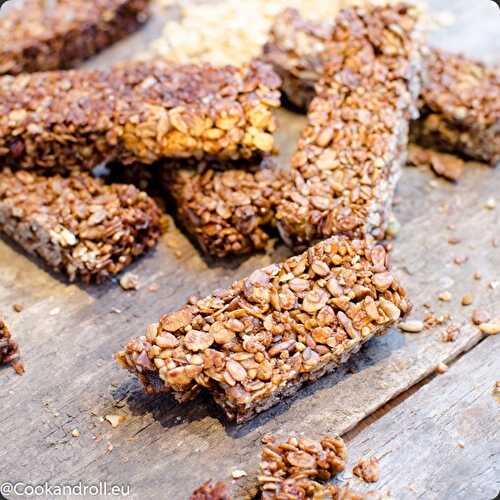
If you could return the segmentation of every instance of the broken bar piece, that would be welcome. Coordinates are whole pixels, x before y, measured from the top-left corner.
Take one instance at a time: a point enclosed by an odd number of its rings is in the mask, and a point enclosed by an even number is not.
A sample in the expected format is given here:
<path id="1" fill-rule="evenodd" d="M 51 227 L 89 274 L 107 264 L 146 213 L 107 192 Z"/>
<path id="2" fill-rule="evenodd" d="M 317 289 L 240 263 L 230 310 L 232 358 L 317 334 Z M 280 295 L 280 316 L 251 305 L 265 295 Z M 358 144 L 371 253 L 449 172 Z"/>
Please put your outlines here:
<path id="1" fill-rule="evenodd" d="M 161 185 L 174 201 L 176 208 L 176 217 L 205 254 L 219 258 L 231 255 L 239 255 L 266 248 L 271 237 L 271 232 L 275 224 L 275 214 L 282 190 L 283 180 L 274 161 L 269 158 L 259 161 L 249 161 L 233 164 L 203 160 L 190 167 L 188 162 L 176 162 L 175 167 L 170 161 L 161 166 Z"/>
<path id="2" fill-rule="evenodd" d="M 500 161 L 500 66 L 489 67 L 482 63 L 459 55 L 454 55 L 433 48 L 426 58 L 427 76 L 420 100 L 420 119 L 412 124 L 411 133 L 412 139 L 424 146 L 461 154 L 467 157 L 488 163 L 494 166 Z"/>
<path id="3" fill-rule="evenodd" d="M 218 291 L 175 312 L 164 315 L 159 322 L 148 327 L 145 335 L 130 341 L 124 350 L 117 354 L 117 361 L 140 379 L 148 393 L 169 392 L 180 402 L 192 399 L 202 389 L 208 391 L 230 419 L 243 422 L 294 394 L 303 384 L 316 380 L 342 364 L 370 338 L 383 333 L 410 310 L 405 291 L 388 268 L 388 256 L 384 247 L 371 245 L 365 240 L 351 240 L 343 236 L 335 236 L 312 247 L 302 254 L 256 271 L 247 278 L 237 281 L 228 289 Z"/>
<path id="4" fill-rule="evenodd" d="M 150 0 L 58 0 L 54 2 L 45 0 L 23 0 L 19 2 L 9 2 L 3 5 L 0 21 L 0 74 L 13 74 L 71 68 L 138 29 L 148 18 Z"/>
<path id="5" fill-rule="evenodd" d="M 108 185 L 90 175 L 83 173 L 64 178 L 58 176 L 46 177 L 23 171 L 13 172 L 5 167 L 0 173 L 0 232 L 14 240 L 26 251 L 43 259 L 49 267 L 67 274 L 71 281 L 78 279 L 84 282 L 99 282 L 120 272 L 141 254 L 154 247 L 160 237 L 160 213 L 154 202 L 144 193 L 132 186 L 116 184 Z"/>
<path id="6" fill-rule="evenodd" d="M 12 337 L 8 326 L 0 316 L 0 365 L 6 364 L 10 363 L 16 372 L 16 373 L 20 374 L 24 373 L 24 367 L 20 360 L 20 353 L 18 344 Z"/>
<path id="7" fill-rule="evenodd" d="M 213 156 L 226 159 L 251 158 L 273 150 L 275 125 L 272 110 L 280 105 L 279 79 L 269 65 L 257 62 L 243 68 L 182 65 L 161 61 L 129 63 L 107 70 L 75 70 L 0 77 L 0 161 L 13 167 L 28 169 L 35 167 L 64 171 L 90 169 L 105 161 L 117 160 L 126 164 L 137 162 L 147 164 L 166 158 Z"/>
<path id="8" fill-rule="evenodd" d="M 416 101 L 420 87 L 420 51 L 418 20 L 413 8 L 403 5 L 387 7 L 354 8 L 341 11 L 337 18 L 326 52 L 328 59 L 322 79 L 316 87 L 316 96 L 309 107 L 307 123 L 291 161 L 292 186 L 284 192 L 276 217 L 281 236 L 288 245 L 300 248 L 312 242 L 340 233 L 353 237 L 383 237 L 390 217 L 392 200 L 396 184 L 406 159 L 409 121 L 416 112 Z"/>

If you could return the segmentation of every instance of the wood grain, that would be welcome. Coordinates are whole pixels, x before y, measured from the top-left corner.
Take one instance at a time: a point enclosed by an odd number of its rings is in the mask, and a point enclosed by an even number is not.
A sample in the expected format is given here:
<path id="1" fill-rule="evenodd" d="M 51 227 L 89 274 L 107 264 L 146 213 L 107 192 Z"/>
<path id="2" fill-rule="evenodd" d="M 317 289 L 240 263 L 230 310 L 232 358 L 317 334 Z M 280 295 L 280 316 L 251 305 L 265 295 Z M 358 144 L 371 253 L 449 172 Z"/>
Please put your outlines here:
<path id="1" fill-rule="evenodd" d="M 131 484 L 132 498 L 149 500 L 154 498 L 185 499 L 198 484 L 210 477 L 229 480 L 233 466 L 252 473 L 256 470 L 261 436 L 268 432 L 318 435 L 330 432 L 345 433 L 369 414 L 431 373 L 439 362 L 452 360 L 472 347 L 483 338 L 468 320 L 473 308 L 480 306 L 495 314 L 500 303 L 500 286 L 492 290 L 487 284 L 500 280 L 500 248 L 493 247 L 492 240 L 500 235 L 500 205 L 495 211 L 484 208 L 487 198 L 498 197 L 499 173 L 480 164 L 469 164 L 464 180 L 454 186 L 424 170 L 407 168 L 400 183 L 396 213 L 403 227 L 395 243 L 394 268 L 407 286 L 415 306 L 412 317 L 421 318 L 425 311 L 421 304 L 429 301 L 437 313 L 451 313 L 454 321 L 465 325 L 455 343 L 440 342 L 440 327 L 418 335 L 402 334 L 395 330 L 369 344 L 349 365 L 300 392 L 297 396 L 241 427 L 227 424 L 211 401 L 203 400 L 178 407 L 169 397 L 147 397 L 133 378 L 114 364 L 113 355 L 131 336 L 142 334 L 147 324 L 183 304 L 190 295 L 204 295 L 289 254 L 281 245 L 271 254 L 220 262 L 205 261 L 181 232 L 174 228 L 164 236 L 157 250 L 134 264 L 130 270 L 140 276 L 141 288 L 136 292 L 124 292 L 115 281 L 96 287 L 71 286 L 11 245 L 0 240 L 0 307 L 21 346 L 27 373 L 19 378 L 8 368 L 0 370 L 0 430 L 3 440 L 0 450 L 0 480 L 96 483 L 100 480 Z M 457 23 L 433 38 L 438 43 L 466 49 L 491 60 L 500 60 L 499 16 L 493 1 L 474 5 L 463 0 L 452 5 L 442 0 L 431 2 L 435 7 L 452 8 L 457 15 Z M 280 113 L 281 162 L 286 163 L 304 119 L 286 111 Z M 106 65 L 140 48 L 159 25 L 156 19 L 146 30 L 96 59 L 95 64 Z M 488 456 L 478 456 L 481 467 L 474 464 L 460 471 L 463 481 L 472 480 L 476 470 L 485 470 Z M 127 415 L 126 422 L 114 430 L 102 417 L 107 414 Z M 459 300 L 466 291 L 474 294 L 474 306 L 463 308 Z M 250 479 L 230 483 L 237 495 L 247 490 Z M 447 289 L 453 293 L 452 302 L 438 302 L 437 294 Z M 443 483 L 453 484 L 455 470 L 443 468 Z M 453 263 L 454 255 L 468 255 L 468 261 L 460 266 Z M 13 313 L 11 305 L 18 302 L 26 306 L 22 313 Z M 448 237 L 457 236 L 463 242 L 450 247 Z M 152 282 L 161 285 L 158 292 L 147 291 Z M 471 275 L 479 270 L 484 278 L 477 282 Z M 80 430 L 80 438 L 71 437 L 72 429 Z M 492 435 L 477 433 L 478 442 Z"/>
<path id="2" fill-rule="evenodd" d="M 376 484 L 366 485 L 354 476 L 352 483 L 354 489 L 365 491 L 375 488 L 390 491 L 394 498 L 436 500 L 450 497 L 458 500 L 481 499 L 494 499 L 500 490 L 500 405 L 491 393 L 495 382 L 500 379 L 500 365 L 498 361 L 498 351 L 500 347 L 500 336 L 487 338 L 471 352 L 454 363 L 445 374 L 436 376 L 412 396 L 348 442 L 350 456 L 344 479 L 348 478 L 355 462 L 362 456 L 379 456 L 381 472 L 380 480 Z"/>

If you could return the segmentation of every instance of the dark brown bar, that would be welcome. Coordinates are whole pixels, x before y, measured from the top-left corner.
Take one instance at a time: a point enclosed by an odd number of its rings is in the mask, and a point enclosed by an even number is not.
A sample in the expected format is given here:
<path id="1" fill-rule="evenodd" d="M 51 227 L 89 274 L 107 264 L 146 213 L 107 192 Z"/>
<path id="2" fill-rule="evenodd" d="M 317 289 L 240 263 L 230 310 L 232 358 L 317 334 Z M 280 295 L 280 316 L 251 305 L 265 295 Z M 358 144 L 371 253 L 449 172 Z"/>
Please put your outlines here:
<path id="1" fill-rule="evenodd" d="M 0 74 L 13 74 L 71 68 L 135 31 L 148 19 L 150 0 L 59 0 L 55 1 L 39 0 L 24 0 L 20 2 L 2 2 L 2 12 L 0 16 Z"/>
<path id="2" fill-rule="evenodd" d="M 83 173 L 64 178 L 56 175 L 49 178 L 24 171 L 13 172 L 5 167 L 0 173 L 0 232 L 13 239 L 27 252 L 38 256 L 52 269 L 65 273 L 71 281 L 78 279 L 85 282 L 100 282 L 118 273 L 130 264 L 137 257 L 155 246 L 160 236 L 160 213 L 154 202 L 144 193 L 132 186 L 116 184 L 106 185 L 101 181 Z"/>
<path id="3" fill-rule="evenodd" d="M 104 161 L 117 160 L 126 164 L 137 162 L 148 164 L 166 158 L 214 156 L 223 159 L 251 158 L 274 150 L 273 134 L 275 127 L 272 109 L 279 106 L 279 79 L 269 65 L 257 62 L 243 68 L 181 65 L 160 60 L 153 62 L 130 63 L 107 70 L 76 70 L 0 77 L 0 161 L 14 167 L 28 169 L 36 167 L 62 171 L 90 169 Z"/>
<path id="4" fill-rule="evenodd" d="M 334 28 L 324 53 L 329 62 L 325 64 L 323 77 L 316 86 L 316 95 L 308 110 L 308 123 L 303 131 L 291 163 L 292 186 L 283 193 L 277 212 L 278 227 L 283 238 L 292 247 L 303 247 L 312 242 L 340 233 L 353 237 L 383 237 L 391 212 L 392 199 L 396 184 L 406 159 L 409 121 L 416 112 L 416 100 L 420 87 L 420 47 L 417 17 L 412 8 L 402 5 L 388 7 L 356 8 L 342 11 L 337 17 Z"/>
<path id="5" fill-rule="evenodd" d="M 388 269 L 388 256 L 383 246 L 372 246 L 364 240 L 352 240 L 338 235 L 322 242 L 300 255 L 256 271 L 247 278 L 236 282 L 230 287 L 166 315 L 147 328 L 146 334 L 130 341 L 124 350 L 117 354 L 118 363 L 136 375 L 149 393 L 170 392 L 181 402 L 191 399 L 202 390 L 208 391 L 230 419 L 243 422 L 294 394 L 305 383 L 313 381 L 334 370 L 373 336 L 382 334 L 410 310 L 405 291 Z"/>

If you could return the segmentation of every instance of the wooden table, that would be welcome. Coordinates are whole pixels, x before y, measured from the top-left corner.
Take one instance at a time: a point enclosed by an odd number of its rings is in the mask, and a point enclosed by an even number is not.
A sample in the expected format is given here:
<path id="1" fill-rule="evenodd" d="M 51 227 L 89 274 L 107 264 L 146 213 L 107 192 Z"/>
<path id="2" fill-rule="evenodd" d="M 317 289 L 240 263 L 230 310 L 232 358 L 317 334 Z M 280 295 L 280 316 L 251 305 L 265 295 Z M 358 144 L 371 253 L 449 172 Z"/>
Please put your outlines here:
<path id="1" fill-rule="evenodd" d="M 363 455 L 377 455 L 381 464 L 381 480 L 370 488 L 353 478 L 351 485 L 360 490 L 388 488 L 396 499 L 493 499 L 500 490 L 500 406 L 491 391 L 500 374 L 500 336 L 484 337 L 468 320 L 474 307 L 481 307 L 498 316 L 500 300 L 500 249 L 493 245 L 494 237 L 500 242 L 500 173 L 486 166 L 470 162 L 463 180 L 454 186 L 424 169 L 406 168 L 398 189 L 396 213 L 403 229 L 394 243 L 394 266 L 415 303 L 414 318 L 422 318 L 428 302 L 437 315 L 449 312 L 462 329 L 455 342 L 441 342 L 442 326 L 414 335 L 392 330 L 384 337 L 375 339 L 344 368 L 301 391 L 295 397 L 241 426 L 226 423 L 213 403 L 205 399 L 179 406 L 169 397 L 146 397 L 137 381 L 115 365 L 113 355 L 131 337 L 143 333 L 146 325 L 182 304 L 192 293 L 202 296 L 288 254 L 280 245 L 272 255 L 257 255 L 246 259 L 218 262 L 204 260 L 181 232 L 174 228 L 162 238 L 157 250 L 136 263 L 131 270 L 140 276 L 141 290 L 125 293 L 115 281 L 98 287 L 72 286 L 5 241 L 0 241 L 0 307 L 20 344 L 27 371 L 21 378 L 7 367 L 0 372 L 0 481 L 21 481 L 32 484 L 94 483 L 130 484 L 132 499 L 186 499 L 196 486 L 209 478 L 227 480 L 236 495 L 243 495 L 253 481 L 259 457 L 260 439 L 266 433 L 318 436 L 335 432 L 345 435 L 349 448 L 349 465 L 342 479 L 350 478 L 353 463 Z M 430 35 L 434 43 L 491 61 L 500 60 L 500 11 L 492 1 L 475 2 L 434 0 L 431 7 L 452 9 L 457 22 Z M 122 58 L 144 46 L 159 30 L 163 21 L 156 16 L 145 30 L 93 60 L 99 66 Z M 284 111 L 280 113 L 281 161 L 286 162 L 305 119 Z M 102 417 L 109 414 L 129 417 L 115 429 Z M 467 291 L 474 295 L 474 306 L 462 307 L 459 301 Z M 232 481 L 232 468 L 246 470 L 250 477 Z M 437 295 L 447 289 L 453 294 L 450 302 L 438 302 Z M 433 375 L 440 362 L 451 365 L 444 375 Z M 490 196 L 498 201 L 494 211 L 484 208 Z M 462 266 L 452 262 L 459 254 L 469 258 Z M 25 305 L 21 314 L 11 310 L 14 303 Z M 161 285 L 157 293 L 147 290 L 153 282 Z M 461 242 L 452 246 L 447 241 L 455 235 Z M 482 280 L 472 279 L 475 271 L 481 272 Z"/>

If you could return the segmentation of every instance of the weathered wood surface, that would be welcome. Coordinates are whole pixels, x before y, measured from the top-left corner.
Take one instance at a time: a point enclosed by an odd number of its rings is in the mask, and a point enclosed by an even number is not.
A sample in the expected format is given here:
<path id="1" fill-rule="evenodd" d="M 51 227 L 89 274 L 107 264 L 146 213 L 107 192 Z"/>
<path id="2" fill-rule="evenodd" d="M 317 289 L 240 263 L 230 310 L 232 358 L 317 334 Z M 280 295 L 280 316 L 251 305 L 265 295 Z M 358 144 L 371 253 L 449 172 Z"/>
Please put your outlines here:
<path id="1" fill-rule="evenodd" d="M 394 245 L 394 267 L 408 288 L 415 305 L 414 317 L 423 317 L 422 303 L 431 302 L 436 313 L 450 312 L 454 321 L 466 325 L 454 343 L 440 342 L 440 328 L 417 335 L 404 335 L 394 330 L 384 337 L 373 341 L 347 367 L 302 391 L 294 398 L 240 427 L 225 422 L 213 404 L 205 400 L 179 407 L 168 397 L 146 397 L 136 381 L 114 365 L 113 354 L 132 336 L 142 333 L 146 325 L 184 302 L 192 294 L 203 295 L 285 255 L 288 251 L 281 246 L 271 255 L 260 255 L 228 262 L 206 262 L 179 231 L 173 228 L 163 239 L 157 250 L 131 267 L 141 278 L 141 290 L 126 293 L 114 282 L 96 288 L 69 285 L 6 242 L 0 241 L 0 307 L 20 344 L 28 373 L 19 378 L 8 369 L 0 370 L 0 432 L 2 436 L 0 481 L 67 483 L 105 481 L 130 484 L 132 498 L 148 499 L 152 498 L 185 499 L 197 484 L 211 477 L 230 480 L 231 467 L 243 468 L 250 474 L 256 470 L 260 438 L 267 432 L 317 434 L 348 431 L 366 416 L 431 373 L 439 362 L 452 360 L 475 345 L 482 337 L 468 321 L 472 308 L 480 306 L 494 313 L 500 302 L 500 287 L 490 289 L 488 283 L 500 280 L 500 248 L 493 247 L 492 239 L 500 236 L 500 202 L 495 211 L 483 208 L 489 197 L 499 198 L 500 173 L 483 165 L 471 164 L 458 186 L 436 179 L 429 171 L 407 168 L 400 184 L 396 213 L 403 227 Z M 436 7 L 453 9 L 457 16 L 456 24 L 446 29 L 436 42 L 491 60 L 500 60 L 500 13 L 494 3 L 446 2 L 442 0 L 431 2 Z M 96 59 L 99 65 L 119 58 L 142 46 L 160 24 L 156 20 L 147 30 Z M 288 157 L 304 119 L 283 111 L 281 121 L 282 162 Z M 107 414 L 127 415 L 127 421 L 115 430 L 99 418 Z M 473 292 L 476 304 L 466 309 L 459 304 L 462 294 Z M 478 469 L 473 462 L 460 473 L 464 482 L 471 480 Z M 453 294 L 452 302 L 438 303 L 437 294 L 448 288 Z M 460 267 L 452 262 L 455 255 L 467 255 L 470 259 Z M 233 492 L 244 491 L 248 481 L 232 482 Z M 454 481 L 455 470 L 443 468 L 443 477 Z M 19 315 L 11 310 L 13 303 L 21 303 L 26 307 Z M 448 237 L 457 235 L 463 242 L 450 247 Z M 159 292 L 147 291 L 151 282 L 160 284 Z M 484 278 L 477 282 L 471 275 L 479 270 Z M 80 430 L 80 438 L 70 436 L 73 429 Z M 483 463 L 494 458 L 478 457 Z M 492 437 L 478 435 L 478 440 Z"/>
<path id="2" fill-rule="evenodd" d="M 397 499 L 417 499 L 434 500 L 448 498 L 459 500 L 482 499 L 494 499 L 500 491 L 500 406 L 492 392 L 495 382 L 500 379 L 500 367 L 498 355 L 500 347 L 500 336 L 486 338 L 472 351 L 453 364 L 445 374 L 437 376 L 405 401 L 348 441 L 350 457 L 344 479 L 351 475 L 352 467 L 361 456 L 379 456 L 381 475 L 376 485 L 366 485 L 354 476 L 351 485 L 359 491 L 371 490 L 374 486 L 389 491 Z"/>

